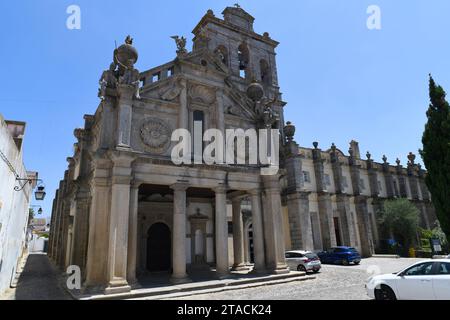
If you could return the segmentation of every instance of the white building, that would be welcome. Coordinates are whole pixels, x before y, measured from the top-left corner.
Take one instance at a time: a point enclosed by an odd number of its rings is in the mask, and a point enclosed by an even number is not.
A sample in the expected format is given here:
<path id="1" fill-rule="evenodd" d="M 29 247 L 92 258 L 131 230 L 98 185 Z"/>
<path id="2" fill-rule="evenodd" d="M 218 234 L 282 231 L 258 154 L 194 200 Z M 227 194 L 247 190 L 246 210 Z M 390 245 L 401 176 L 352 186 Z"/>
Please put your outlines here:
<path id="1" fill-rule="evenodd" d="M 27 227 L 29 215 L 29 204 L 32 194 L 32 190 L 34 186 L 26 181 L 17 180 L 16 177 L 36 179 L 37 173 L 27 172 L 23 163 L 22 142 L 26 124 L 23 122 L 9 121 L 5 121 L 0 113 L 0 220 L 0 296 L 10 285 L 11 281 L 15 276 L 17 266 L 22 255 L 26 247 L 26 241 Z M 15 188 L 21 190 L 16 191 Z"/>

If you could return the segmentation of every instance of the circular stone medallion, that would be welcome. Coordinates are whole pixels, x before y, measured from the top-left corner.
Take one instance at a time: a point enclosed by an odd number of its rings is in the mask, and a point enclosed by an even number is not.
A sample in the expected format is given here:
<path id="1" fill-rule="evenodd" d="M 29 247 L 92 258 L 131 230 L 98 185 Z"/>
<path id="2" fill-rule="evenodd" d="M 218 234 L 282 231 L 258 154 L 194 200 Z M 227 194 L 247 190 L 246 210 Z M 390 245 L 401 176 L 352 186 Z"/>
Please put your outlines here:
<path id="1" fill-rule="evenodd" d="M 150 151 L 154 152 L 159 154 L 165 152 L 171 142 L 171 134 L 169 126 L 162 120 L 155 118 L 145 119 L 142 125 L 140 131 L 141 140 Z"/>

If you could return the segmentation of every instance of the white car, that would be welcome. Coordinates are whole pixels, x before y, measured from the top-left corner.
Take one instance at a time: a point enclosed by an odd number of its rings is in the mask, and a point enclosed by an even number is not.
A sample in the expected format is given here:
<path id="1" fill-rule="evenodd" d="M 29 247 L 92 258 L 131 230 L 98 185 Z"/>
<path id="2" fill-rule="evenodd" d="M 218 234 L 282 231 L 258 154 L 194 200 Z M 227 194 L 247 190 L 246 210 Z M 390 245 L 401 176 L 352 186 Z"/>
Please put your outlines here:
<path id="1" fill-rule="evenodd" d="M 372 298 L 379 300 L 450 300 L 450 261 L 447 259 L 439 259 L 435 260 L 430 260 L 419 262 L 397 273 L 391 274 L 379 275 L 371 277 L 366 285 L 367 294 Z"/>
<path id="2" fill-rule="evenodd" d="M 285 254 L 287 264 L 290 270 L 294 270 L 306 272 L 311 271 L 315 273 L 319 272 L 321 268 L 321 262 L 319 258 L 315 253 L 308 251 L 298 250 L 293 251 L 287 251 Z"/>

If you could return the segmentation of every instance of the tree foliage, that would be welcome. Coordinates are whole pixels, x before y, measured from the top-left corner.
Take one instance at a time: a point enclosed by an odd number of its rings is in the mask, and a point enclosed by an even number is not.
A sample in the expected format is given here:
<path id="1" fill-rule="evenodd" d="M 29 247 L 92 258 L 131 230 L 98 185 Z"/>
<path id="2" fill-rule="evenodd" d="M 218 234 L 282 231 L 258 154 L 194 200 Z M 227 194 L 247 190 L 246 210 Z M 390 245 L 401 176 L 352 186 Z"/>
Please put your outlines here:
<path id="1" fill-rule="evenodd" d="M 429 86 L 430 104 L 427 113 L 428 122 L 425 127 L 422 140 L 423 148 L 420 152 L 426 168 L 427 169 L 426 184 L 432 196 L 432 201 L 442 228 L 448 239 L 450 239 L 450 107 L 445 98 L 446 94 L 442 87 L 436 85 L 430 74 Z"/>
<path id="2" fill-rule="evenodd" d="M 388 232 L 392 233 L 396 240 L 402 243 L 407 248 L 414 240 L 417 234 L 419 222 L 419 211 L 408 199 L 396 199 L 394 200 L 388 200 L 384 202 L 380 218 L 380 223 Z"/>

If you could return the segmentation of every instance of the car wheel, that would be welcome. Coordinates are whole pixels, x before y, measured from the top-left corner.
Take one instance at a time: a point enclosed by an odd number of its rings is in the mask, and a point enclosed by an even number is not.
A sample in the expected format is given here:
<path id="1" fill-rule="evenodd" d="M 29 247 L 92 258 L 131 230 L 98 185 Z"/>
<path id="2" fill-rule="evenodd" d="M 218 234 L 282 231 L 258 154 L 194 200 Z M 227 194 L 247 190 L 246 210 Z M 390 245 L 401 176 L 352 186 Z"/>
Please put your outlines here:
<path id="1" fill-rule="evenodd" d="M 313 273 L 319 273 L 321 271 L 319 270 L 313 270 Z"/>
<path id="2" fill-rule="evenodd" d="M 343 265 L 345 266 L 349 265 L 349 263 L 347 259 L 343 259 L 342 262 Z"/>
<path id="3" fill-rule="evenodd" d="M 395 294 L 391 288 L 387 286 L 383 285 L 382 285 L 380 289 L 375 289 L 375 299 L 378 300 L 397 300 Z"/>
<path id="4" fill-rule="evenodd" d="M 361 263 L 359 261 L 355 261 L 354 263 L 355 265 L 359 265 Z"/>
<path id="5" fill-rule="evenodd" d="M 297 270 L 297 271 L 306 272 L 306 268 L 302 265 L 298 265 Z"/>

